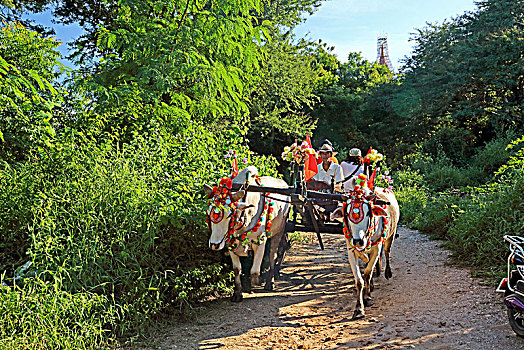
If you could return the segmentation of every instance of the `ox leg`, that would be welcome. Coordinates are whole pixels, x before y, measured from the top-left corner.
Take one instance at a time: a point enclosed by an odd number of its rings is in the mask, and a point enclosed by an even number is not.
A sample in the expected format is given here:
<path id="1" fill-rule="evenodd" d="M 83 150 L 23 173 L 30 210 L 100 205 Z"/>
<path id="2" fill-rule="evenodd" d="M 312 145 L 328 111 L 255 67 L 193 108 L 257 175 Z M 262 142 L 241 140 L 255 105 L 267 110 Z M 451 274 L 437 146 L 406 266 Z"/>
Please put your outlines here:
<path id="1" fill-rule="evenodd" d="M 238 302 L 242 301 L 243 298 L 242 293 L 241 272 L 242 272 L 240 258 L 232 252 L 230 251 L 229 253 L 233 264 L 234 276 L 234 281 L 235 287 L 234 292 L 231 298 L 232 303 L 233 302 Z"/>
<path id="2" fill-rule="evenodd" d="M 352 319 L 358 319 L 364 317 L 365 313 L 364 311 L 363 294 L 364 279 L 362 278 L 358 264 L 358 259 L 356 255 L 353 251 L 348 241 L 346 239 L 348 255 L 348 259 L 355 281 L 355 286 L 357 293 L 357 301 L 355 309 L 353 314 Z"/>
<path id="3" fill-rule="evenodd" d="M 383 250 L 381 249 L 380 249 L 376 265 L 374 272 L 376 277 L 380 277 L 381 273 L 382 266 L 383 260 L 383 253 L 382 255 Z"/>
<path id="4" fill-rule="evenodd" d="M 391 234 L 386 240 L 384 245 L 385 259 L 386 257 L 385 277 L 386 279 L 390 279 L 392 277 L 392 273 L 390 265 L 390 254 L 392 245 L 395 238 L 395 234 Z"/>
<path id="5" fill-rule="evenodd" d="M 279 252 L 279 249 L 283 249 L 281 254 L 285 254 L 286 246 L 281 247 L 283 241 L 287 246 L 287 234 L 283 230 L 278 232 L 282 232 L 283 235 L 279 234 L 272 236 L 271 243 L 269 247 L 269 270 L 267 274 L 266 282 L 264 288 L 266 290 L 270 291 L 274 289 L 274 279 L 275 275 L 278 271 L 283 260 L 283 255 L 280 260 L 279 266 L 276 266 L 276 264 Z"/>
<path id="6" fill-rule="evenodd" d="M 262 261 L 264 256 L 265 248 L 265 243 L 263 243 L 259 245 L 253 245 L 254 255 L 253 260 L 253 264 L 250 272 L 251 274 L 251 286 L 255 286 L 259 284 L 259 279 L 261 268 Z"/>
<path id="7" fill-rule="evenodd" d="M 369 256 L 369 261 L 364 271 L 364 285 L 363 302 L 366 307 L 374 305 L 371 295 L 371 290 L 373 275 L 373 271 L 379 259 L 379 255 L 381 251 L 381 243 L 371 249 Z"/>
<path id="8" fill-rule="evenodd" d="M 275 249 L 276 249 L 275 257 L 274 270 L 273 277 L 275 278 L 279 278 L 280 276 L 280 269 L 282 268 L 282 264 L 285 258 L 287 250 L 290 248 L 289 237 L 289 236 L 286 230 L 283 234 L 279 244 Z M 270 254 L 272 254 L 274 247 L 273 249 L 273 244 L 272 242 Z M 271 266 L 270 264 L 270 268 L 271 270 Z"/>

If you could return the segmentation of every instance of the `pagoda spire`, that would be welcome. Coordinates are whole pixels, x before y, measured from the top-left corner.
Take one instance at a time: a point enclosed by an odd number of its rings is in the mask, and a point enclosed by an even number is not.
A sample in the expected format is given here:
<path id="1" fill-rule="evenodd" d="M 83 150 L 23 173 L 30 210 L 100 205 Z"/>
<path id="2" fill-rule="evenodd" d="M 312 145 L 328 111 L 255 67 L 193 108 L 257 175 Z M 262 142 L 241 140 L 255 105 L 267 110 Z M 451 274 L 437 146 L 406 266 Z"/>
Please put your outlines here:
<path id="1" fill-rule="evenodd" d="M 386 65 L 392 73 L 393 71 L 394 73 L 394 69 L 389 57 L 387 38 L 387 36 L 383 35 L 379 35 L 377 38 L 377 57 L 376 62 L 380 65 Z"/>

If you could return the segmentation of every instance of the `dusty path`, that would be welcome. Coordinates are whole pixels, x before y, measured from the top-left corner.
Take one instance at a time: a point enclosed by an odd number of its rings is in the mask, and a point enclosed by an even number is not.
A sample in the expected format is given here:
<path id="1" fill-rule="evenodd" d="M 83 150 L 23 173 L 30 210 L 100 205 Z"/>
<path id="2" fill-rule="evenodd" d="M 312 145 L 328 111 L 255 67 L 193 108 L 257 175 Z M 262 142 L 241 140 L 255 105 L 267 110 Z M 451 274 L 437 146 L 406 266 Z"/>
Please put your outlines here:
<path id="1" fill-rule="evenodd" d="M 377 279 L 374 295 L 375 306 L 367 309 L 367 318 L 356 321 L 350 320 L 356 300 L 352 277 L 345 252 L 345 241 L 338 235 L 323 235 L 326 247 L 324 251 L 319 250 L 314 239 L 310 244 L 297 244 L 286 258 L 281 278 L 276 284 L 275 292 L 269 293 L 260 289 L 251 294 L 244 294 L 245 300 L 241 303 L 234 303 L 224 300 L 210 303 L 200 310 L 195 321 L 172 326 L 161 335 L 162 341 L 153 347 L 157 349 L 416 349 L 524 349 L 524 339 L 517 338 L 510 329 L 500 295 L 494 293 L 493 288 L 479 285 L 477 280 L 471 279 L 469 271 L 444 265 L 449 253 L 438 247 L 438 242 L 429 241 L 426 237 L 413 231 L 401 228 L 392 253 L 393 279 L 386 281 L 383 276 Z"/>

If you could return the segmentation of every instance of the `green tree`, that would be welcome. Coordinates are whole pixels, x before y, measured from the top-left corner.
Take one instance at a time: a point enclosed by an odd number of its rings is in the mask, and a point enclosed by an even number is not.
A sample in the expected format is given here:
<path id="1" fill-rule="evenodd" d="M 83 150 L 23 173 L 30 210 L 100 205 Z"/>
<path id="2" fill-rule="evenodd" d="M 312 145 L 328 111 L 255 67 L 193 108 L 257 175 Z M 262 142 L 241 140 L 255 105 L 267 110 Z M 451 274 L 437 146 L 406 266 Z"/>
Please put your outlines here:
<path id="1" fill-rule="evenodd" d="M 60 102 L 64 93 L 56 84 L 55 78 L 64 68 L 57 60 L 60 55 L 55 48 L 60 44 L 52 38 L 41 38 L 36 32 L 28 30 L 20 24 L 14 24 L 0 26 L 0 101 L 0 159 L 8 161 L 18 161 L 24 159 L 27 155 L 28 150 L 36 146 L 51 147 L 50 140 L 56 134 L 53 125 L 53 112 Z"/>
<path id="2" fill-rule="evenodd" d="M 376 88 L 392 80 L 393 76 L 387 67 L 372 63 L 363 58 L 360 53 L 349 53 L 348 62 L 340 65 L 335 74 L 339 80 L 321 95 L 322 103 L 321 107 L 315 110 L 314 117 L 318 119 L 318 127 L 315 133 L 315 139 L 327 138 L 336 143 L 338 147 L 345 148 L 359 147 L 365 149 L 371 145 L 378 146 L 375 142 L 374 118 L 376 118 L 372 112 L 365 116 L 362 112 L 366 99 L 370 94 L 374 93 Z"/>
<path id="3" fill-rule="evenodd" d="M 29 13 L 38 13 L 44 11 L 50 4 L 52 0 L 4 0 L 0 6 L 0 20 L 7 23 L 18 22 L 29 29 L 45 35 L 54 35 L 54 30 L 37 23 L 33 20 L 25 18 L 25 15 Z"/>
<path id="4" fill-rule="evenodd" d="M 479 2 L 477 10 L 458 17 L 441 25 L 431 24 L 417 32 L 414 38 L 415 48 L 413 56 L 407 59 L 403 71 L 404 77 L 402 91 L 411 93 L 411 97 L 407 99 L 406 108 L 421 128 L 419 142 L 431 138 L 435 139 L 434 145 L 444 144 L 444 151 L 449 150 L 455 154 L 447 154 L 454 162 L 458 162 L 472 155 L 472 149 L 485 143 L 509 129 L 517 129 L 522 128 L 523 81 L 524 69 L 522 40 L 524 12 L 523 5 L 519 2 L 504 0 L 489 0 Z M 464 152 L 457 152 L 453 144 L 446 144 L 446 130 L 461 129 L 460 133 L 465 139 Z M 426 150 L 436 156 L 437 148 L 428 143 Z"/>
<path id="5" fill-rule="evenodd" d="M 295 138 L 302 138 L 315 127 L 315 121 L 311 118 L 311 114 L 319 100 L 319 93 L 334 81 L 336 77 L 332 72 L 338 63 L 330 53 L 321 45 L 305 41 L 295 44 L 291 43 L 291 37 L 287 36 L 276 40 L 266 46 L 267 57 L 259 73 L 259 79 L 252 92 L 250 102 L 250 143 L 255 150 L 264 154 L 279 154 L 283 147 Z"/>
<path id="6" fill-rule="evenodd" d="M 96 125 L 103 125 L 108 130 L 119 130 L 128 137 L 159 124 L 172 128 L 175 132 L 189 123 L 205 123 L 209 125 L 238 122 L 247 111 L 248 87 L 253 80 L 263 58 L 263 52 L 260 44 L 265 37 L 269 23 L 255 23 L 251 10 L 261 10 L 259 1 L 235 3 L 229 1 L 191 2 L 173 0 L 155 1 L 120 1 L 119 13 L 113 20 L 111 29 L 103 27 L 98 32 L 98 50 L 103 53 L 102 59 L 96 64 L 95 73 L 81 79 L 82 86 L 93 96 L 92 101 L 98 120 Z"/>

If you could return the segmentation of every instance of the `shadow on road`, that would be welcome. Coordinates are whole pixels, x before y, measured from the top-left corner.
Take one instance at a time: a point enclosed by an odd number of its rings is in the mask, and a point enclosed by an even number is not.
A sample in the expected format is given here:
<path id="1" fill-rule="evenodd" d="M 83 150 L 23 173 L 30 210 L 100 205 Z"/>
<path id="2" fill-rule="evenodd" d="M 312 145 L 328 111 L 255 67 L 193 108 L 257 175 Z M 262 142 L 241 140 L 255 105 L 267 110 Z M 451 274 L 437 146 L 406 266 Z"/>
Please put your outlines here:
<path id="1" fill-rule="evenodd" d="M 289 253 L 273 292 L 268 292 L 258 288 L 251 294 L 244 294 L 244 302 L 234 303 L 224 299 L 206 303 L 196 314 L 195 320 L 185 323 L 178 323 L 166 331 L 155 345 L 154 349 L 412 349 L 524 349 L 524 341 L 514 336 L 505 319 L 504 310 L 491 290 L 481 286 L 469 276 L 469 272 L 450 267 L 445 264 L 447 253 L 418 233 L 404 229 L 394 247 L 392 267 L 395 277 L 387 282 L 382 276 L 375 281 L 375 306 L 366 309 L 367 315 L 363 320 L 350 320 L 356 301 L 356 295 L 346 255 L 345 242 L 340 235 L 324 235 L 325 251 L 319 250 L 314 241 L 296 247 Z"/>

